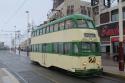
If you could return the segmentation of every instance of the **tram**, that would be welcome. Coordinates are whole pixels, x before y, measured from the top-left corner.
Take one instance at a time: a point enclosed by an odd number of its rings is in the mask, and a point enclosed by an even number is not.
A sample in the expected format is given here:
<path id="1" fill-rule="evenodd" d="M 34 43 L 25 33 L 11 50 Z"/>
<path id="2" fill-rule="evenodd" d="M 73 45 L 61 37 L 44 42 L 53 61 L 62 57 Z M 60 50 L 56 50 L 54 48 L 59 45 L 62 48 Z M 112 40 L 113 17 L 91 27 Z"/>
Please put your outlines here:
<path id="1" fill-rule="evenodd" d="M 98 33 L 95 27 L 95 25 L 92 19 L 89 17 L 85 15 L 79 14 L 75 14 L 67 16 L 60 18 L 56 20 L 40 26 L 38 26 L 38 28 L 32 31 L 31 43 L 30 50 L 30 56 L 31 61 L 37 62 L 41 65 L 47 67 L 57 67 L 73 73 L 77 75 L 83 76 L 96 75 L 100 74 L 102 71 L 101 59 L 100 48 L 100 39 L 98 35 Z"/>

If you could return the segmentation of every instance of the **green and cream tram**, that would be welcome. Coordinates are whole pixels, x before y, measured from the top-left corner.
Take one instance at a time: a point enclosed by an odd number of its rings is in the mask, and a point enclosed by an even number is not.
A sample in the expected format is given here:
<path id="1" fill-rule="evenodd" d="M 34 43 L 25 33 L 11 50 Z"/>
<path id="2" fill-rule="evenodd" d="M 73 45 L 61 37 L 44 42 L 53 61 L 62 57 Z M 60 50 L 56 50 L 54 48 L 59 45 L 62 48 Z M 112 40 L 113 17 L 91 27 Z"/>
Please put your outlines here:
<path id="1" fill-rule="evenodd" d="M 85 15 L 77 14 L 72 15 L 66 16 L 64 17 L 48 23 L 44 25 L 38 26 L 38 28 L 32 31 L 31 43 L 30 50 L 30 59 L 33 61 L 37 62 L 43 66 L 48 67 L 58 67 L 63 69 L 74 73 L 80 75 L 94 75 L 98 74 L 102 72 L 101 60 L 100 49 L 100 39 L 98 35 L 98 33 L 95 27 L 93 20 L 89 17 Z"/>

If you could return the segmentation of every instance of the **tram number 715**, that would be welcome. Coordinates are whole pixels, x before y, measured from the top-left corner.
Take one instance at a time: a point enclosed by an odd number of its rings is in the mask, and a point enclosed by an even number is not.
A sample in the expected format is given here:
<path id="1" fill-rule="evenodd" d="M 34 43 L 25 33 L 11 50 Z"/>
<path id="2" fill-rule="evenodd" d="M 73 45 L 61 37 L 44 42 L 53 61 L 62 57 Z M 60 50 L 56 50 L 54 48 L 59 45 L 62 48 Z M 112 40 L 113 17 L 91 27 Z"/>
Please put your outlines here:
<path id="1" fill-rule="evenodd" d="M 89 57 L 89 63 L 96 63 L 96 58 L 94 57 Z"/>

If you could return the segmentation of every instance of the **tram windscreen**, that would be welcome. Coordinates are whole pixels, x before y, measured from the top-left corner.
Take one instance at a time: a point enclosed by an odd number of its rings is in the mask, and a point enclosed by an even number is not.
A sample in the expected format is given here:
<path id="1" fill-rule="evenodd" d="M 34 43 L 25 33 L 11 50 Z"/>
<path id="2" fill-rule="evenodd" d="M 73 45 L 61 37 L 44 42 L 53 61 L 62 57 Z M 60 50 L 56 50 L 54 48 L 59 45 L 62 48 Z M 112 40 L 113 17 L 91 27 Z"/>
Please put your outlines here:
<path id="1" fill-rule="evenodd" d="M 90 28 L 94 28 L 94 25 L 92 21 L 87 21 L 88 27 Z"/>
<path id="2" fill-rule="evenodd" d="M 78 19 L 77 22 L 78 27 L 81 28 L 87 28 L 87 24 L 85 20 L 81 19 Z"/>
<path id="3" fill-rule="evenodd" d="M 93 52 L 95 52 L 93 53 L 98 52 L 99 52 L 99 47 L 98 43 L 84 42 L 80 42 L 82 43 L 76 44 L 74 46 L 74 52 L 77 53 L 82 53 L 87 52 L 85 53 L 90 52 L 88 53 Z"/>
<path id="4" fill-rule="evenodd" d="M 91 20 L 87 20 L 79 19 L 77 21 L 78 28 L 94 28 L 94 25 L 92 21 Z"/>

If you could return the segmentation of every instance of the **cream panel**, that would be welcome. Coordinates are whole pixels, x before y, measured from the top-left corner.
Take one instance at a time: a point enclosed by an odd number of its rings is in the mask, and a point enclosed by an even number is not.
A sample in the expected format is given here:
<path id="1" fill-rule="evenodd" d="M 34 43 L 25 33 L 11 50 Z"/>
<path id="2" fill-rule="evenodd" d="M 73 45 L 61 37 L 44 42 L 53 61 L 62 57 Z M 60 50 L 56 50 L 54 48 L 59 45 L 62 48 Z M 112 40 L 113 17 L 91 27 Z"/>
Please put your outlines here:
<path id="1" fill-rule="evenodd" d="M 65 69 L 66 70 L 70 71 L 75 72 L 75 69 L 83 70 L 85 66 L 87 70 L 88 69 L 92 69 L 90 68 L 97 69 L 99 66 L 101 69 L 101 56 L 97 56 L 96 59 L 96 63 L 90 64 L 88 61 L 88 57 L 82 57 L 68 56 L 64 55 L 52 54 L 46 54 L 42 53 L 44 54 L 40 53 L 30 53 L 30 56 L 31 60 L 38 62 L 42 65 L 47 67 L 54 66 Z M 45 62 L 45 63 L 42 62 L 46 61 Z M 83 64 L 86 63 L 85 65 Z"/>
<path id="2" fill-rule="evenodd" d="M 78 41 L 88 41 L 92 42 L 92 41 L 96 42 L 100 40 L 98 36 L 98 34 L 96 30 L 84 29 L 67 29 L 69 30 L 64 30 L 60 31 L 47 34 L 35 37 L 31 38 L 31 44 L 45 43 L 58 42 L 63 42 Z M 92 33 L 96 34 L 96 38 L 93 38 L 89 39 L 91 38 L 86 38 L 84 37 L 84 33 Z"/>

